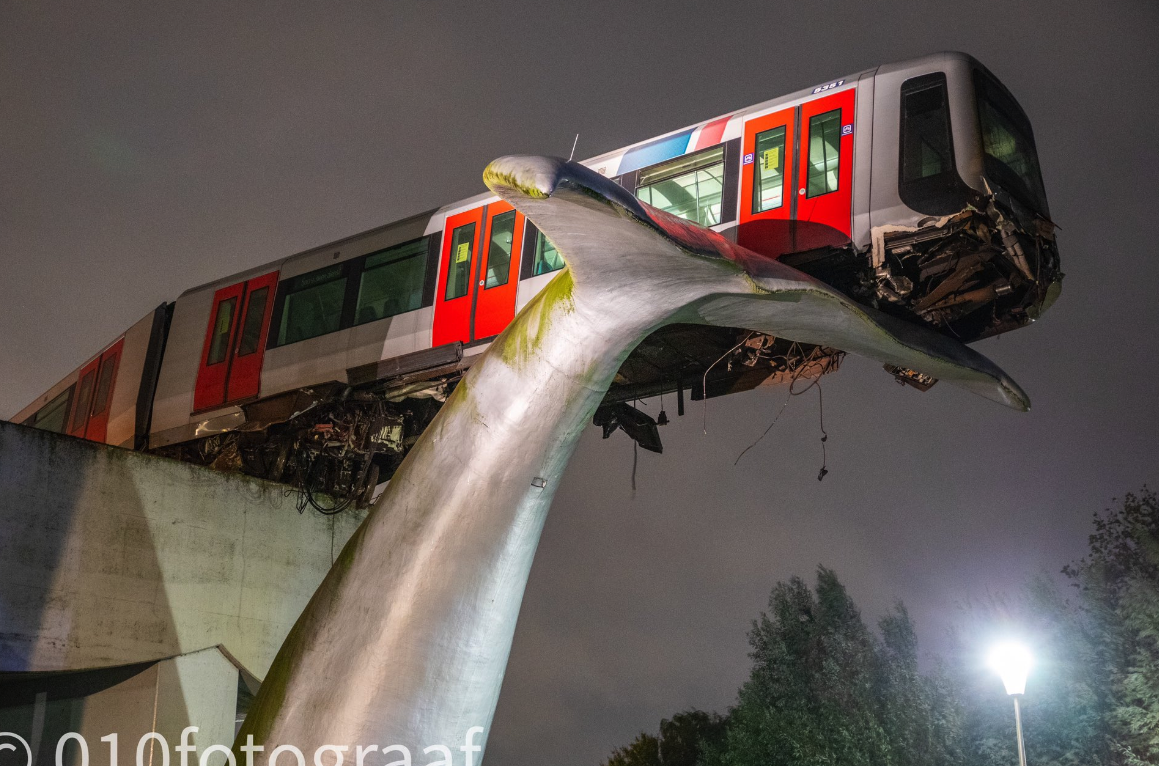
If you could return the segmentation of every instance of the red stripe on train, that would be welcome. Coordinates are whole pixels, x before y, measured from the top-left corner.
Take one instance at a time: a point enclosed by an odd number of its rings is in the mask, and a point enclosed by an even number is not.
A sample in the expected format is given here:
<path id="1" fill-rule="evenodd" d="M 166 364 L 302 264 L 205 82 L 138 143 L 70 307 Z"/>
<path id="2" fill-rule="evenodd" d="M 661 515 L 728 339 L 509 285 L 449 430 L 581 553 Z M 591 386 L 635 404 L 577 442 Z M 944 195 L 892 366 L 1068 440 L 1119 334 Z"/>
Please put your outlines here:
<path id="1" fill-rule="evenodd" d="M 697 141 L 694 151 L 696 151 L 720 144 L 726 126 L 730 118 L 726 116 L 713 121 L 703 127 Z"/>

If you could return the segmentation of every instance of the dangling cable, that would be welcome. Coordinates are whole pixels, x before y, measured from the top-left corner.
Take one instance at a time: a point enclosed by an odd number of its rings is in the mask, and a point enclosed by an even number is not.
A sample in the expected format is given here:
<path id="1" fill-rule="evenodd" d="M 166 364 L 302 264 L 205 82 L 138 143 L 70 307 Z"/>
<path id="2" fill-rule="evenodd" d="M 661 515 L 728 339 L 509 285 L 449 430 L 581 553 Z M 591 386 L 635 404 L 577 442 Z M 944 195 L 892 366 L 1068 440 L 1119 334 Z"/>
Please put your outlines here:
<path id="1" fill-rule="evenodd" d="M 636 478 L 638 459 L 638 443 L 633 440 L 633 463 L 631 477 L 631 485 L 633 496 L 634 497 L 636 490 Z"/>
<path id="2" fill-rule="evenodd" d="M 823 455 L 823 464 L 818 475 L 818 481 L 822 480 L 828 472 L 827 469 L 827 454 L 826 443 L 828 437 L 824 427 L 823 414 L 823 395 L 820 383 L 820 377 L 816 382 L 819 399 L 819 405 L 820 427 L 822 433 L 821 440 Z"/>
<path id="3" fill-rule="evenodd" d="M 784 403 L 770 424 L 760 436 L 760 437 L 742 451 L 734 462 L 735 467 L 744 454 L 760 443 L 773 427 L 783 413 L 792 397 L 807 392 L 811 386 L 800 392 L 794 392 L 794 386 L 806 367 L 813 359 L 818 351 L 816 346 L 804 360 L 798 365 L 791 378 Z M 792 347 L 785 356 L 786 367 L 792 367 L 787 355 L 792 352 Z M 794 343 L 793 347 L 799 348 L 798 344 Z M 814 384 L 821 379 L 819 375 Z"/>
<path id="4" fill-rule="evenodd" d="M 785 400 L 772 421 L 762 434 L 752 443 L 742 451 L 734 462 L 734 467 L 738 464 L 740 460 L 745 454 L 759 443 L 771 430 L 787 407 L 791 397 L 791 386 L 786 395 Z"/>
<path id="5" fill-rule="evenodd" d="M 702 425 L 703 433 L 707 435 L 707 376 L 713 367 L 747 342 L 756 332 L 750 332 L 747 336 L 738 343 L 709 366 L 705 371 L 702 382 L 702 404 L 703 420 Z"/>
<path id="6" fill-rule="evenodd" d="M 634 497 L 636 490 L 636 478 L 638 462 L 638 443 L 633 436 L 633 462 L 631 476 L 631 486 L 633 497 Z M 637 399 L 633 398 L 633 408 L 637 408 Z"/>

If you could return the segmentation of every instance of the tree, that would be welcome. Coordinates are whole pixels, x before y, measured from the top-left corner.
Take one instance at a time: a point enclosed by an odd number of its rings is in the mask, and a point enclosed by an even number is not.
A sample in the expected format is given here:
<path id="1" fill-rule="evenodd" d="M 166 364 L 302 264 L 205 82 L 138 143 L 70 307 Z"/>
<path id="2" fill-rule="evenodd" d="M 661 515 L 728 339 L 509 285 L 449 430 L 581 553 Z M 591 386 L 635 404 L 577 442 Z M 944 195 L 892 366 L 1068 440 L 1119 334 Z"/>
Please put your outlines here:
<path id="1" fill-rule="evenodd" d="M 617 748 L 607 760 L 603 766 L 660 766 L 659 749 L 659 743 L 657 737 L 641 732 L 634 741 L 625 747 Z"/>
<path id="2" fill-rule="evenodd" d="M 893 614 L 886 615 L 879 623 L 882 638 L 880 679 L 883 726 L 897 766 L 937 766 L 962 763 L 964 742 L 962 736 L 964 716 L 957 692 L 940 666 L 931 675 L 923 676 L 918 670 L 916 633 L 904 605 L 899 602 Z"/>
<path id="3" fill-rule="evenodd" d="M 702 751 L 706 744 L 716 743 L 723 737 L 725 723 L 721 716 L 693 709 L 661 721 L 659 738 L 642 732 L 629 746 L 615 750 L 610 758 L 605 762 L 605 766 L 696 766 L 700 761 Z"/>
<path id="4" fill-rule="evenodd" d="M 1094 516 L 1095 531 L 1090 537 L 1090 555 L 1063 570 L 1081 594 L 1079 609 L 1091 626 L 1090 638 L 1105 675 L 1104 697 L 1109 726 L 1109 747 L 1123 763 L 1132 766 L 1159 763 L 1159 503 L 1154 492 L 1145 487 L 1138 496 L 1129 492 L 1118 506 Z"/>
<path id="5" fill-rule="evenodd" d="M 726 722 L 720 715 L 692 709 L 661 721 L 660 728 L 659 750 L 661 766 L 697 766 L 706 747 L 713 747 L 723 740 L 726 728 Z"/>
<path id="6" fill-rule="evenodd" d="M 777 585 L 770 596 L 769 612 L 754 622 L 750 637 L 753 670 L 740 692 L 737 705 L 729 712 L 725 740 L 705 752 L 705 763 L 716 766 L 798 766 L 806 763 L 839 766 L 921 766 L 939 764 L 953 766 L 961 761 L 959 715 L 944 680 L 922 676 L 917 669 L 917 644 L 910 618 L 902 605 L 881 621 L 882 640 L 877 639 L 862 621 L 859 611 L 833 571 L 820 566 L 814 594 L 799 577 Z"/>

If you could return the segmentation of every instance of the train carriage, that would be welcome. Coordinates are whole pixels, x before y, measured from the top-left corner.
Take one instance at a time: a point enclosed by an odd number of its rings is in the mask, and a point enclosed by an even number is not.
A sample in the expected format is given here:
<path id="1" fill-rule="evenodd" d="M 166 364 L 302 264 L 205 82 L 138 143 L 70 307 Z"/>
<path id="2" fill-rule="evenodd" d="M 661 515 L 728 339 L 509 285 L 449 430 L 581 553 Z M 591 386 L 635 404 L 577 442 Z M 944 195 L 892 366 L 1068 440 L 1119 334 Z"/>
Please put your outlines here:
<path id="1" fill-rule="evenodd" d="M 141 319 L 13 417 L 13 421 L 42 429 L 130 449 L 145 449 L 148 445 L 148 435 L 153 393 L 159 372 L 168 310 L 166 305 L 162 305 Z"/>
<path id="2" fill-rule="evenodd" d="M 471 362 L 565 263 L 550 241 L 511 206 L 486 193 L 194 288 L 149 316 L 15 417 L 38 427 L 272 478 L 338 498 L 327 510 L 366 499 L 376 483 L 388 477 Z M 775 257 L 832 285 L 859 302 L 969 341 L 1017 328 L 1035 319 L 1058 295 L 1061 272 L 1030 123 L 1010 92 L 978 62 L 963 53 L 945 53 L 857 73 L 584 161 L 652 206 L 720 232 L 752 250 Z M 721 328 L 676 325 L 649 337 L 626 361 L 596 419 L 608 428 L 621 425 L 646 446 L 658 448 L 654 423 L 625 403 L 669 391 L 698 399 L 833 371 L 842 352 Z M 900 381 L 925 389 L 935 382 L 907 370 L 891 369 Z"/>

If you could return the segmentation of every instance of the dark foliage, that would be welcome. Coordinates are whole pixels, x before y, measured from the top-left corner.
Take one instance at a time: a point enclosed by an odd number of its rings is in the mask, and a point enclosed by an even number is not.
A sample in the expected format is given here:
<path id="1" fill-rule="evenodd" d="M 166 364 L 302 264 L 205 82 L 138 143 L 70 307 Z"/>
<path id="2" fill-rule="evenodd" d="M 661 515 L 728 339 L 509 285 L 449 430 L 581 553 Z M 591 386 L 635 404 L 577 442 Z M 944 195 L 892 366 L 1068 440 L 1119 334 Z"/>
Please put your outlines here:
<path id="1" fill-rule="evenodd" d="M 605 766 L 697 766 L 706 747 L 713 746 L 724 737 L 724 720 L 718 715 L 696 710 L 690 710 L 661 721 L 659 738 L 642 732 L 630 745 L 616 750 L 608 760 Z"/>
<path id="2" fill-rule="evenodd" d="M 823 567 L 818 570 L 815 592 L 798 578 L 777 585 L 772 592 L 769 612 L 756 621 L 750 634 L 753 668 L 749 681 L 741 688 L 738 703 L 729 713 L 726 738 L 719 746 L 706 749 L 704 763 L 714 766 L 768 766 L 804 764 L 831 764 L 835 766 L 921 766 L 938 763 L 957 763 L 960 733 L 952 697 L 941 690 L 941 682 L 917 672 L 917 641 L 907 612 L 900 606 L 880 622 L 881 639 L 865 626 L 857 609 L 833 571 Z"/>

